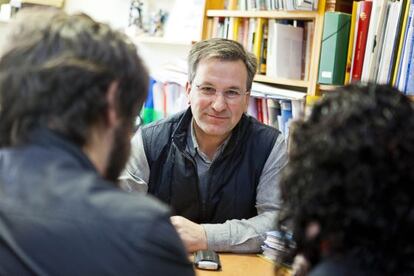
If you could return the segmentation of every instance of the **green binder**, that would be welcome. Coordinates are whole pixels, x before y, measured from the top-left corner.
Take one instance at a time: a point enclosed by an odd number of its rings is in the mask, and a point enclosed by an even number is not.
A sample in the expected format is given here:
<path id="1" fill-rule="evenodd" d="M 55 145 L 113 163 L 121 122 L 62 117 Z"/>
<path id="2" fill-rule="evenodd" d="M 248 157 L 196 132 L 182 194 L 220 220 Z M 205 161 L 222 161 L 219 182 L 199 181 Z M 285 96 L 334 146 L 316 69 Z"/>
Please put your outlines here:
<path id="1" fill-rule="evenodd" d="M 323 35 L 321 48 L 318 81 L 321 84 L 343 85 L 344 83 L 346 69 L 347 55 L 351 18 L 350 14 L 338 12 L 325 12 L 324 22 Z"/>

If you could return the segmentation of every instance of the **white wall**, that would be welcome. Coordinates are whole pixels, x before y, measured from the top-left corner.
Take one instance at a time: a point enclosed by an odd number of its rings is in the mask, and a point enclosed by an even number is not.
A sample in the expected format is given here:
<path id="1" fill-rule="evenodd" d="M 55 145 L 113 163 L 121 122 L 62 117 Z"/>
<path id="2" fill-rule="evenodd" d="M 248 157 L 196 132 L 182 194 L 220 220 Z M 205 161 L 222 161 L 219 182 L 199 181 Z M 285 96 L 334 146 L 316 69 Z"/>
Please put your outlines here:
<path id="1" fill-rule="evenodd" d="M 84 12 L 96 20 L 102 22 L 108 23 L 113 27 L 117 29 L 125 29 L 128 25 L 129 16 L 130 0 L 66 0 L 64 10 L 70 13 L 77 12 Z M 154 73 L 161 68 L 162 68 L 164 64 L 173 63 L 177 59 L 186 60 L 190 45 L 181 45 L 171 44 L 171 45 L 163 43 L 159 44 L 155 43 L 137 42 L 137 46 L 140 54 L 148 68 L 150 73 Z M 148 17 L 159 9 L 162 9 L 170 11 L 176 0 L 143 0 L 144 4 L 143 14 L 144 20 L 148 20 Z M 191 2 L 196 0 L 187 0 Z"/>
<path id="2" fill-rule="evenodd" d="M 0 21 L 0 50 L 2 46 L 3 45 L 6 32 L 5 30 L 7 25 L 7 23 Z"/>
<path id="3" fill-rule="evenodd" d="M 129 12 L 130 0 L 66 0 L 64 10 L 70 13 L 77 12 L 83 12 L 87 14 L 96 20 L 102 22 L 109 23 L 113 27 L 118 29 L 127 27 L 128 25 Z"/>

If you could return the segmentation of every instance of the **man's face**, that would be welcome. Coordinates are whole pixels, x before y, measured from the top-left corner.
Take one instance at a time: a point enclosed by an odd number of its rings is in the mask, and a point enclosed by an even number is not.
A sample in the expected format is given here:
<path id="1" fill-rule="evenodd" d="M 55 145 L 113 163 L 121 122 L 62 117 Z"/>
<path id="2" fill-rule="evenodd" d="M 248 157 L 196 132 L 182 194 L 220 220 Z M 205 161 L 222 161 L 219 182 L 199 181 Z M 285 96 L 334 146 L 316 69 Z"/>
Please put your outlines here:
<path id="1" fill-rule="evenodd" d="M 223 139 L 227 137 L 240 120 L 242 115 L 247 109 L 249 94 L 246 94 L 247 70 L 245 65 L 241 60 L 235 61 L 223 61 L 216 59 L 203 60 L 199 63 L 195 77 L 192 84 L 187 84 L 187 94 L 195 122 L 196 131 L 201 131 L 204 137 L 213 137 Z M 242 93 L 239 97 L 232 98 L 226 97 L 233 91 Z M 217 92 L 212 95 L 206 95 L 206 89 L 213 89 Z"/>
<path id="2" fill-rule="evenodd" d="M 126 163 L 128 159 L 130 152 L 131 146 L 130 141 L 132 133 L 132 124 L 122 123 L 116 127 L 114 131 L 114 135 L 113 144 L 111 145 L 111 149 L 105 174 L 105 178 L 110 181 L 116 182 Z"/>

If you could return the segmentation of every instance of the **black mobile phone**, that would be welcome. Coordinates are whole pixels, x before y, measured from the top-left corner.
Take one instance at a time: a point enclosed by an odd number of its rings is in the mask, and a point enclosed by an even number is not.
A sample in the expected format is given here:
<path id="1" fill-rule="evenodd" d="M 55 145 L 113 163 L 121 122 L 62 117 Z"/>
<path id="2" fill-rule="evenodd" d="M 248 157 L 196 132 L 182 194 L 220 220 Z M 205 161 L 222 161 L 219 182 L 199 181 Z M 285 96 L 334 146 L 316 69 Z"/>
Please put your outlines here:
<path id="1" fill-rule="evenodd" d="M 199 250 L 194 253 L 194 263 L 196 267 L 200 269 L 213 270 L 219 270 L 221 267 L 219 256 L 217 253 L 211 250 Z"/>

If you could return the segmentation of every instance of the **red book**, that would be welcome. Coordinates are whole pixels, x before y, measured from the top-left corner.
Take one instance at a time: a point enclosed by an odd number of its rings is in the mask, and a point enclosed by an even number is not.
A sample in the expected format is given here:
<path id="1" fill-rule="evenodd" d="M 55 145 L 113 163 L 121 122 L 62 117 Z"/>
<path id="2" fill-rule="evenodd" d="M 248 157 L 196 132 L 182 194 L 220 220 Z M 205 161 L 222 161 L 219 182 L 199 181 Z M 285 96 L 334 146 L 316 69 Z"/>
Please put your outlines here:
<path id="1" fill-rule="evenodd" d="M 257 113 L 257 117 L 258 121 L 262 122 L 263 124 L 263 116 L 262 103 L 262 99 L 258 98 L 256 98 Z"/>
<path id="2" fill-rule="evenodd" d="M 372 7 L 372 1 L 359 1 L 360 8 L 356 38 L 354 53 L 353 65 L 351 75 L 351 81 L 357 81 L 361 80 L 364 59 L 366 47 L 366 44 L 368 32 Z"/>

